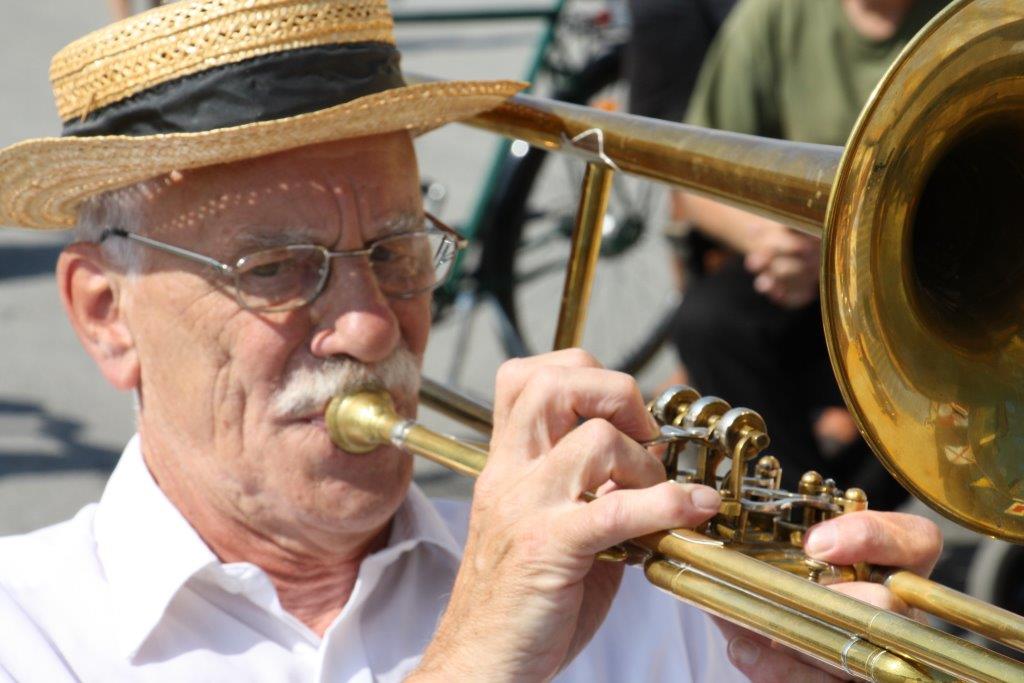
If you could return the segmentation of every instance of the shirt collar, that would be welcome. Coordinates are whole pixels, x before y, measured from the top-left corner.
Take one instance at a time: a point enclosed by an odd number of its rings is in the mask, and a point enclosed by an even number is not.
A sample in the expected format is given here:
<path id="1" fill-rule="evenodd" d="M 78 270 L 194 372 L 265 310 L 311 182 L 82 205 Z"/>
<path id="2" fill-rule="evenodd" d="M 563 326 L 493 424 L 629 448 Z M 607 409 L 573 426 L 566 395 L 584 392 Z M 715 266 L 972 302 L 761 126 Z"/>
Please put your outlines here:
<path id="1" fill-rule="evenodd" d="M 434 506 L 419 487 L 412 483 L 405 499 L 393 518 L 388 545 L 367 559 L 376 558 L 381 562 L 386 563 L 422 543 L 427 543 L 438 547 L 458 563 L 461 561 L 462 548 Z"/>
<path id="2" fill-rule="evenodd" d="M 140 440 L 137 434 L 129 442 L 107 484 L 97 509 L 94 525 L 97 553 L 119 613 L 119 642 L 123 656 L 133 658 L 157 626 L 174 598 L 191 577 L 209 566 L 209 571 L 222 571 L 224 566 L 159 487 L 144 462 Z M 419 488 L 413 483 L 394 517 L 387 546 L 366 558 L 359 570 L 388 565 L 422 544 L 437 546 L 457 567 L 462 549 L 438 512 Z"/>
<path id="3" fill-rule="evenodd" d="M 105 488 L 97 509 L 94 525 L 97 553 L 118 610 L 119 640 L 125 657 L 133 657 L 160 620 L 174 596 L 191 576 L 208 565 L 218 563 L 217 558 L 159 487 L 144 463 L 139 436 L 135 435 L 127 445 Z"/>

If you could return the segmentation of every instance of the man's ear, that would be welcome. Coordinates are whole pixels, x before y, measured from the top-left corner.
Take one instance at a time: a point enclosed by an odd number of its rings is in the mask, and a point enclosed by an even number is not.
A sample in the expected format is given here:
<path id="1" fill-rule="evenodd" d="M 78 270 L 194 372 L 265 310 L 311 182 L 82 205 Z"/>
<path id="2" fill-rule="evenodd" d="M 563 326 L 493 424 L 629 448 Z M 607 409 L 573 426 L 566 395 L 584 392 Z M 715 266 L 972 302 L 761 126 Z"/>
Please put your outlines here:
<path id="1" fill-rule="evenodd" d="M 98 245 L 82 243 L 76 243 L 66 247 L 58 258 L 56 274 L 61 299 L 71 324 L 85 349 L 97 364 L 101 372 L 114 387 L 124 391 L 138 387 L 140 374 L 137 352 L 122 303 L 124 276 L 108 267 Z"/>

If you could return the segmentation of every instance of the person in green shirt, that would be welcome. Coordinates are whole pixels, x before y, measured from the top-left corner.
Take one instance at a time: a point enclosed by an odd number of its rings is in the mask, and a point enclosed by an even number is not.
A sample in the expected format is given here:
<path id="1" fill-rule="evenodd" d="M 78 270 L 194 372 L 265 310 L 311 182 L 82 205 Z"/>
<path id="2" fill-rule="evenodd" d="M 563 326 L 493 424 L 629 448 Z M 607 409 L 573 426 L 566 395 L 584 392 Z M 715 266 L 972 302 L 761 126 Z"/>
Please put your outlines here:
<path id="1" fill-rule="evenodd" d="M 787 487 L 794 487 L 803 471 L 816 468 L 845 486 L 860 485 L 871 493 L 872 507 L 893 507 L 907 496 L 870 454 L 843 405 L 828 362 L 818 303 L 819 241 L 776 222 L 700 197 L 685 194 L 681 200 L 686 216 L 697 230 L 695 245 L 714 245 L 715 266 L 691 279 L 673 337 L 691 381 L 699 390 L 757 410 L 766 418 L 774 453 L 782 459 Z M 889 65 L 920 28 L 947 3 L 942 0 L 741 0 L 723 26 L 704 63 L 686 117 L 686 123 L 760 136 L 842 146 L 864 104 Z"/>

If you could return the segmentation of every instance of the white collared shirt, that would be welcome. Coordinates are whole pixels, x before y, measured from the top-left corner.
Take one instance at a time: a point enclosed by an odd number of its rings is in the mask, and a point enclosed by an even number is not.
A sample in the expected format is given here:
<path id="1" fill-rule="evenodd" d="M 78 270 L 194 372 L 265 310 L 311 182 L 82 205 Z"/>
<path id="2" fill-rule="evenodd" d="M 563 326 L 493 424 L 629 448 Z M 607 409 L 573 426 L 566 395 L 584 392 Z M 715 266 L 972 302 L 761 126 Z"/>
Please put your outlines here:
<path id="1" fill-rule="evenodd" d="M 274 585 L 260 568 L 247 562 L 222 564 L 157 486 L 144 464 L 137 437 L 129 443 L 98 504 L 89 505 L 68 521 L 33 533 L 0 539 L 0 680 L 55 683 L 59 681 L 398 681 L 415 667 L 446 604 L 459 562 L 468 509 L 464 503 L 438 503 L 436 510 L 415 485 L 396 514 L 387 546 L 363 560 L 350 599 L 321 638 L 280 606 Z M 605 623 L 581 655 L 558 678 L 562 681 L 722 681 L 746 679 L 726 662 L 723 640 L 707 617 L 646 585 L 639 571 L 630 570 Z"/>

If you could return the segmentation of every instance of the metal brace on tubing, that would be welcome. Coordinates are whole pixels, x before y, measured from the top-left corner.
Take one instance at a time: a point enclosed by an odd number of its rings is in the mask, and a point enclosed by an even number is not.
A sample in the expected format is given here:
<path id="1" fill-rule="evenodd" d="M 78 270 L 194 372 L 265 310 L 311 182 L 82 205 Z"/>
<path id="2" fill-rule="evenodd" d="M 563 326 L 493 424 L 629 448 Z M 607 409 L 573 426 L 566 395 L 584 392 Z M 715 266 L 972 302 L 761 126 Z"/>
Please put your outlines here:
<path id="1" fill-rule="evenodd" d="M 844 671 L 851 676 L 856 677 L 856 674 L 850 669 L 848 660 L 849 652 L 858 642 L 862 640 L 859 636 L 853 635 L 846 643 L 841 652 L 841 664 Z"/>
<path id="2" fill-rule="evenodd" d="M 562 150 L 580 158 L 589 163 L 601 164 L 617 172 L 621 170 L 615 162 L 605 151 L 603 130 L 599 128 L 590 128 L 571 138 L 562 133 Z M 596 142 L 596 151 L 587 146 L 580 144 L 589 138 L 594 138 Z"/>

